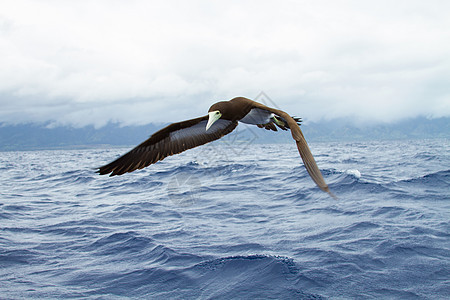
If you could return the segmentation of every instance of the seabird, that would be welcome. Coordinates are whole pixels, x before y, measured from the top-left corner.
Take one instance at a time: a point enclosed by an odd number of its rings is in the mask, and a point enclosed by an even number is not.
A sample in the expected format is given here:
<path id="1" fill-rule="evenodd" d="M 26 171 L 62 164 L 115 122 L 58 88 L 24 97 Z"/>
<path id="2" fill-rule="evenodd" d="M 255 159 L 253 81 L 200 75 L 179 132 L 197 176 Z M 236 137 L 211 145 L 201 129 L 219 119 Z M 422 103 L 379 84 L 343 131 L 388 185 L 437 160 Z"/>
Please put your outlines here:
<path id="1" fill-rule="evenodd" d="M 110 176 L 119 175 L 149 166 L 167 157 L 221 138 L 234 130 L 239 122 L 256 125 L 261 128 L 277 131 L 277 127 L 283 130 L 290 130 L 306 169 L 313 180 L 320 189 L 335 197 L 330 191 L 317 165 L 299 126 L 300 119 L 291 116 L 284 111 L 272 108 L 243 97 L 237 97 L 231 100 L 218 102 L 209 107 L 208 115 L 197 118 L 171 124 L 153 134 L 146 140 L 127 153 L 110 163 L 99 168 L 97 172 L 101 175 L 110 174 Z"/>

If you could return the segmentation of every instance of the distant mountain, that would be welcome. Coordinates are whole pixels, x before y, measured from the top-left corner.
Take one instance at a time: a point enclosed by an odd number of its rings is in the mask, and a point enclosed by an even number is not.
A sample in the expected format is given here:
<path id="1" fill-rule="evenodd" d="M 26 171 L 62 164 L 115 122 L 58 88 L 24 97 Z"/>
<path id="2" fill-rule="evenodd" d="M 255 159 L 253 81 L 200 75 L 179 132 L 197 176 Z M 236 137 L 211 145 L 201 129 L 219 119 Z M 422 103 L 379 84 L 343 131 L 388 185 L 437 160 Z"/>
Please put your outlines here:
<path id="1" fill-rule="evenodd" d="M 70 148 L 84 148 L 99 147 L 103 145 L 114 146 L 128 146 L 137 145 L 159 129 L 165 126 L 164 124 L 150 124 L 142 126 L 121 126 L 117 124 L 111 123 L 101 128 L 97 129 L 92 126 L 77 128 L 67 126 L 51 127 L 47 124 L 0 125 L 0 151 L 47 149 Z M 450 118 L 429 119 L 421 117 L 394 123 L 390 123 L 363 125 L 355 125 L 345 119 L 319 122 L 306 122 L 301 127 L 308 141 L 341 141 L 409 139 L 450 138 Z M 254 126 L 240 125 L 234 132 L 225 137 L 224 141 L 245 141 L 255 143 L 284 143 L 292 141 L 289 132 L 276 133 L 260 129 Z"/>
<path id="2" fill-rule="evenodd" d="M 4 151 L 13 150 L 57 149 L 60 148 L 87 148 L 105 145 L 121 146 L 128 145 L 134 145 L 141 142 L 150 136 L 151 133 L 163 127 L 162 125 L 149 124 L 142 126 L 126 126 L 122 127 L 117 124 L 109 124 L 96 130 L 93 126 L 88 126 L 80 128 L 76 128 L 68 126 L 54 127 L 50 127 L 46 124 L 37 124 L 5 125 L 0 125 L 0 150 Z"/>
<path id="3" fill-rule="evenodd" d="M 356 125 L 345 119 L 341 119 L 317 123 L 311 123 L 305 124 L 303 130 L 306 136 L 315 141 L 370 140 L 393 140 L 443 138 L 450 138 L 450 117 L 442 118 L 430 119 L 423 117 L 408 119 L 393 123 L 364 124 Z"/>

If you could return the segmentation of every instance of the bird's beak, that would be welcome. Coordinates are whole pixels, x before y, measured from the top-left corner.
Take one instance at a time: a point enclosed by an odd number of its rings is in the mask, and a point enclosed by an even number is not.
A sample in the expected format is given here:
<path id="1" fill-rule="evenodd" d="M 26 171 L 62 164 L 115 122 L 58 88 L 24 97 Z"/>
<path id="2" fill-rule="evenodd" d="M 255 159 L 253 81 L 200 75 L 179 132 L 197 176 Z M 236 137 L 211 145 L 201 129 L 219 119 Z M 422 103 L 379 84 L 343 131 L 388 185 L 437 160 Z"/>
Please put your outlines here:
<path id="1" fill-rule="evenodd" d="M 222 116 L 220 112 L 218 111 L 213 111 L 208 113 L 209 117 L 208 122 L 206 126 L 206 130 L 207 132 L 209 128 Z"/>

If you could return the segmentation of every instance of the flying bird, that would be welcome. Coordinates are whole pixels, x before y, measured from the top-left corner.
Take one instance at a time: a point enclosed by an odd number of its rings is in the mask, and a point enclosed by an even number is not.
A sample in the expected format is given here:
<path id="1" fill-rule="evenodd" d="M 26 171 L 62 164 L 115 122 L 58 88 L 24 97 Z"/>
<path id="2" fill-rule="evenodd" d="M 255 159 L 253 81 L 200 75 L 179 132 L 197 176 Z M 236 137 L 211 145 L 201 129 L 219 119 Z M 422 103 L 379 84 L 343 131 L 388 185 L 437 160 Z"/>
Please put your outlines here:
<path id="1" fill-rule="evenodd" d="M 277 127 L 283 130 L 290 130 L 306 169 L 313 180 L 321 190 L 325 191 L 334 198 L 319 169 L 305 139 L 299 126 L 300 119 L 291 116 L 284 111 L 272 108 L 243 97 L 237 97 L 231 100 L 217 102 L 210 107 L 207 115 L 197 118 L 171 124 L 153 134 L 146 140 L 127 153 L 110 163 L 99 168 L 97 172 L 101 175 L 110 174 L 110 176 L 119 175 L 149 166 L 167 157 L 221 138 L 234 130 L 239 122 L 256 125 L 261 128 L 277 131 Z"/>

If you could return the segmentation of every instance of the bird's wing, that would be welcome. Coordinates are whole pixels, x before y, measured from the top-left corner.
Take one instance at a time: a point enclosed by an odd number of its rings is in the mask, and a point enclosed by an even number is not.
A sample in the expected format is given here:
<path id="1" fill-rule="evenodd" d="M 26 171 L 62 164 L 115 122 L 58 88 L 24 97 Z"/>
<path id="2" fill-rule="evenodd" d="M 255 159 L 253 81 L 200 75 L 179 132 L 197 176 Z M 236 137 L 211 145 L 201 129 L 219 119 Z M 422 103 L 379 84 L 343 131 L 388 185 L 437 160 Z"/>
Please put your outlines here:
<path id="1" fill-rule="evenodd" d="M 321 173 L 305 139 L 300 128 L 295 119 L 285 112 L 284 111 L 268 107 L 260 103 L 253 101 L 253 105 L 258 108 L 267 110 L 282 118 L 287 122 L 289 127 L 291 131 L 292 136 L 296 142 L 298 150 L 305 166 L 305 167 L 313 181 L 316 183 L 319 188 L 327 193 L 334 198 L 337 198 L 334 194 L 330 192 L 329 188 L 324 179 Z"/>
<path id="2" fill-rule="evenodd" d="M 110 176 L 119 175 L 139 169 L 141 169 L 147 166 L 163 159 L 168 156 L 180 153 L 186 150 L 202 145 L 220 138 L 234 130 L 238 123 L 236 122 L 220 119 L 214 123 L 206 132 L 206 125 L 208 120 L 208 116 L 202 117 L 172 124 L 156 132 L 148 139 L 127 153 L 108 164 L 99 168 L 98 173 L 102 175 L 111 173 Z"/>

